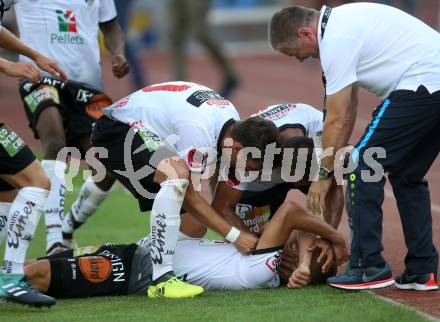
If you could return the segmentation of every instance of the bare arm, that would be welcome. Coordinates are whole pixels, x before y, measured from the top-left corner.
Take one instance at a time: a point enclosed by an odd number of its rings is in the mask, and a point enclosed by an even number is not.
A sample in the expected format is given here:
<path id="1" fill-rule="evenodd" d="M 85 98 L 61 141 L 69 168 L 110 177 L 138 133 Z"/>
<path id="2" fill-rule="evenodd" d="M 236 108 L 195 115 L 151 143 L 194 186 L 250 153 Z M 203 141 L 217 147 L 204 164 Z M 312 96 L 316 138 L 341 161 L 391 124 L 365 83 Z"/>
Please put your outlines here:
<path id="1" fill-rule="evenodd" d="M 332 185 L 326 199 L 326 205 L 324 213 L 323 211 L 324 220 L 328 223 L 336 230 L 339 225 L 341 219 L 344 206 L 344 199 L 342 186 L 337 185 L 336 181 L 333 177 L 331 180 L 333 181 Z"/>
<path id="2" fill-rule="evenodd" d="M 243 194 L 243 191 L 228 186 L 225 182 L 221 181 L 217 185 L 212 203 L 212 207 L 219 213 L 220 213 L 227 222 L 245 232 L 249 232 L 248 228 L 238 217 L 235 212 L 235 208 L 237 204 L 241 199 Z"/>
<path id="3" fill-rule="evenodd" d="M 125 57 L 125 46 L 124 35 L 116 18 L 110 21 L 100 24 L 100 29 L 103 33 L 105 46 L 112 54 L 112 70 L 115 77 L 121 78 L 125 76 L 129 71 L 129 67 Z"/>
<path id="4" fill-rule="evenodd" d="M 350 136 L 353 130 L 356 118 L 357 100 L 357 87 L 350 85 L 334 95 L 330 95 L 327 100 L 328 107 L 326 119 L 324 125 L 324 129 L 322 137 L 322 145 L 323 150 L 331 147 L 334 148 L 334 153 L 329 156 L 325 157 L 321 160 L 321 164 L 332 171 L 334 167 L 335 152 L 347 145 Z"/>
<path id="5" fill-rule="evenodd" d="M 67 81 L 67 76 L 54 60 L 48 58 L 42 55 L 38 52 L 29 47 L 5 28 L 1 26 L 0 33 L 0 47 L 4 48 L 13 52 L 26 56 L 35 61 L 38 67 L 48 72 L 55 77 L 59 78 L 63 81 Z M 27 62 L 22 62 L 14 63 L 4 59 L 0 59 L 0 72 L 4 73 L 9 76 L 16 77 L 23 77 L 28 79 L 33 82 L 36 82 L 41 78 L 39 70 L 32 64 Z"/>
<path id="6" fill-rule="evenodd" d="M 0 33 L 0 47 L 4 48 L 15 53 L 23 55 L 28 57 L 33 60 L 40 54 L 38 52 L 29 47 L 7 29 L 1 26 Z"/>
<path id="7" fill-rule="evenodd" d="M 346 260 L 348 253 L 344 239 L 336 230 L 326 223 L 319 217 L 310 215 L 301 207 L 290 201 L 286 201 L 279 208 L 267 227 L 264 231 L 257 245 L 257 249 L 261 249 L 274 247 L 284 245 L 293 230 L 297 229 L 300 230 L 318 235 L 332 242 L 338 264 Z"/>
<path id="8" fill-rule="evenodd" d="M 336 93 L 328 97 L 328 108 L 322 138 L 323 157 L 321 161 L 321 165 L 330 170 L 334 170 L 335 158 L 336 153 L 342 148 L 346 146 L 354 126 L 356 116 L 357 88 L 351 85 Z M 307 208 L 314 214 L 321 215 L 321 210 L 325 212 L 327 195 L 332 185 L 332 180 L 328 179 L 320 179 L 312 183 L 307 196 Z M 326 153 L 326 149 L 333 149 L 332 153 Z"/>
<path id="9" fill-rule="evenodd" d="M 298 236 L 297 235 L 298 245 L 299 259 L 298 266 L 288 279 L 287 288 L 300 288 L 306 286 L 311 280 L 311 272 L 310 268 L 312 261 L 312 253 L 308 250 L 311 245 L 316 237 L 315 235 L 302 231 L 296 231 Z"/>
<path id="10" fill-rule="evenodd" d="M 224 237 L 228 234 L 232 227 L 223 217 L 214 210 L 205 199 L 201 196 L 199 192 L 195 191 L 192 183 L 190 183 L 186 192 L 183 204 L 184 209 L 189 212 L 202 223 L 215 231 Z M 251 234 L 245 232 L 241 232 L 235 244 L 241 252 L 247 254 L 255 248 L 258 238 Z"/>

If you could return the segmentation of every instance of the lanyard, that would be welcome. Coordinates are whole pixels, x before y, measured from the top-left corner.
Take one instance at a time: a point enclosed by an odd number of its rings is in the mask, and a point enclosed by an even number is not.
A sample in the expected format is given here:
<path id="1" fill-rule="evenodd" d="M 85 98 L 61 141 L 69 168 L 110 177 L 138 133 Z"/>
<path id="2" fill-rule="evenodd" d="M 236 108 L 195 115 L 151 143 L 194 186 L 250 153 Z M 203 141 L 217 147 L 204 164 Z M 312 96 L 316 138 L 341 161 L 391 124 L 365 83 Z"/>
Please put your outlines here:
<path id="1" fill-rule="evenodd" d="M 0 23 L 2 19 L 5 11 L 5 5 L 3 0 L 0 0 Z"/>
<path id="2" fill-rule="evenodd" d="M 323 39 L 326 27 L 332 10 L 332 8 L 328 7 L 326 7 L 323 16 L 321 20 L 321 40 Z M 324 88 L 324 99 L 323 116 L 323 120 L 325 120 L 326 115 L 327 111 L 326 100 L 326 79 L 323 71 L 322 74 L 322 81 Z"/>
<path id="3" fill-rule="evenodd" d="M 5 0 L 0 0 L 0 24 L 1 22 L 1 21 L 5 12 L 6 11 L 10 9 L 14 1 L 12 1 L 8 7 L 6 5 L 4 1 Z"/>

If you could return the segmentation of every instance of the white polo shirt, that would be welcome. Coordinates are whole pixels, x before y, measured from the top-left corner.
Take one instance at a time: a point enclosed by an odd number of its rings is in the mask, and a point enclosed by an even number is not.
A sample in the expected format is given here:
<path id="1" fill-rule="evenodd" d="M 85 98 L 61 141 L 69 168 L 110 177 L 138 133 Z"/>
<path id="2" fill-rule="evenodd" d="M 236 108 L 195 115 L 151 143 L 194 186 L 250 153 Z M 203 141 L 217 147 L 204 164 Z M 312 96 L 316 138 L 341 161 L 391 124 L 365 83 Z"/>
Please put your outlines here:
<path id="1" fill-rule="evenodd" d="M 103 90 L 98 39 L 99 23 L 108 22 L 116 17 L 116 12 L 113 0 L 20 0 L 14 5 L 20 34 L 20 39 L 30 47 L 55 60 L 67 74 L 70 80 L 76 81 L 98 90 Z M 32 61 L 24 56 L 20 56 L 21 61 Z"/>
<path id="2" fill-rule="evenodd" d="M 326 27 L 323 40 L 321 36 L 321 21 L 325 8 L 321 9 L 321 14 L 318 25 L 318 40 L 321 64 L 327 81 L 326 93 L 331 96 L 351 84 L 356 84 L 382 98 L 387 97 L 392 91 L 402 89 L 415 91 L 420 85 L 424 85 L 430 93 L 440 90 L 440 34 L 436 31 L 418 19 L 398 9 L 386 5 L 371 3 L 352 3 L 333 8 Z"/>

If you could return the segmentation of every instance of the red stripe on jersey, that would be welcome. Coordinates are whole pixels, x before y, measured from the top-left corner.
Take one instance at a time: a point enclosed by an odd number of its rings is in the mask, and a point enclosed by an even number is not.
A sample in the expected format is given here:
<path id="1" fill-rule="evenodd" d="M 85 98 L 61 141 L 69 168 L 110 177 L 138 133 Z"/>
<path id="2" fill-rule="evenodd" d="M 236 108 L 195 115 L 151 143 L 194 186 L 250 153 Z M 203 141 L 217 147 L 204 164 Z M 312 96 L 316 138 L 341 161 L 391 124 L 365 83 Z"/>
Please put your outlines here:
<path id="1" fill-rule="evenodd" d="M 189 85 L 159 85 L 155 86 L 150 86 L 143 89 L 141 90 L 144 92 L 162 91 L 181 92 L 187 90 L 192 87 Z"/>

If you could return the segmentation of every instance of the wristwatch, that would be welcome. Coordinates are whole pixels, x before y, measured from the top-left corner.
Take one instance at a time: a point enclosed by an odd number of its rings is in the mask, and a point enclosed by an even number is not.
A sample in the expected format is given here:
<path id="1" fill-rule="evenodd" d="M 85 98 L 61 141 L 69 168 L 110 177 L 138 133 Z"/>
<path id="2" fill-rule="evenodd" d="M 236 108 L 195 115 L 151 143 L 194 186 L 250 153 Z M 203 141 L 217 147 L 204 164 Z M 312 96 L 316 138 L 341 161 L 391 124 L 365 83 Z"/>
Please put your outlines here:
<path id="1" fill-rule="evenodd" d="M 325 167 L 321 165 L 319 169 L 319 179 L 328 179 L 333 175 L 334 171 L 332 171 Z"/>

